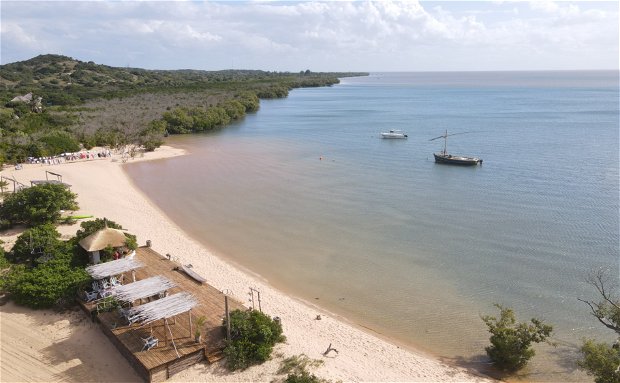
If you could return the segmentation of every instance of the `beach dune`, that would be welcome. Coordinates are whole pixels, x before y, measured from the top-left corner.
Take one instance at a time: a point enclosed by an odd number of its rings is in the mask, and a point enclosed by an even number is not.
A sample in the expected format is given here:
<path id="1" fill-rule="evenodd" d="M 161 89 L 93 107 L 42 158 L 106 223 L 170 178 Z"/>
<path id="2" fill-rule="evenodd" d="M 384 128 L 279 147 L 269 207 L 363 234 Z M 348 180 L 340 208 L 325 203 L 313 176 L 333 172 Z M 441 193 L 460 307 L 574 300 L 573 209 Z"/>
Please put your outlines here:
<path id="1" fill-rule="evenodd" d="M 262 312 L 281 318 L 287 339 L 285 343 L 276 346 L 272 360 L 241 372 L 228 373 L 219 365 L 198 364 L 172 377 L 171 381 L 268 381 L 284 377 L 276 373 L 282 360 L 293 355 L 304 354 L 313 359 L 320 359 L 324 363 L 310 372 L 324 379 L 348 381 L 362 381 L 435 382 L 440 381 L 481 382 L 490 380 L 465 369 L 445 364 L 432 357 L 397 346 L 336 316 L 317 307 L 276 290 L 263 280 L 219 258 L 187 235 L 141 193 L 126 175 L 119 155 L 115 157 L 55 165 L 25 165 L 20 171 L 9 168 L 2 171 L 2 175 L 12 177 L 27 185 L 31 180 L 44 178 L 46 170 L 61 174 L 64 182 L 72 185 L 71 190 L 79 195 L 80 213 L 113 220 L 138 237 L 138 243 L 143 246 L 147 240 L 151 240 L 153 249 L 162 254 L 171 254 L 184 264 L 191 263 L 196 271 L 207 278 L 208 283 L 222 290 L 227 289 L 240 301 L 245 302 L 250 286 L 261 291 Z M 105 336 L 81 312 L 59 313 L 27 310 L 10 303 L 0 308 L 1 342 L 0 381 L 139 381 L 138 377 Z M 185 154 L 180 149 L 164 146 L 133 161 L 158 160 Z M 74 235 L 78 225 L 58 227 L 65 238 Z M 322 355 L 330 344 L 339 351 L 330 353 L 328 357 Z M 16 235 L 0 237 L 9 247 Z"/>

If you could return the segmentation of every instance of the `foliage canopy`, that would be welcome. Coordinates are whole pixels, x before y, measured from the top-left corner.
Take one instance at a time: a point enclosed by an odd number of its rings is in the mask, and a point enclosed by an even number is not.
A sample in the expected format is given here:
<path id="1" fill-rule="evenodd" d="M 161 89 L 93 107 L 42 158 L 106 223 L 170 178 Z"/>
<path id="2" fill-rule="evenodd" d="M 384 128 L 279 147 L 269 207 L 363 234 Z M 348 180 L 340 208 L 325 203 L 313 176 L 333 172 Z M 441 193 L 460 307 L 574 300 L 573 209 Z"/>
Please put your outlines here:
<path id="1" fill-rule="evenodd" d="M 531 343 L 539 343 L 544 341 L 552 334 L 552 326 L 544 324 L 540 319 L 532 318 L 530 324 L 525 322 L 517 323 L 512 309 L 503 307 L 502 305 L 494 304 L 500 311 L 500 317 L 488 316 L 483 316 L 482 319 L 486 324 L 491 335 L 490 339 L 491 345 L 486 348 L 486 352 L 495 366 L 505 371 L 512 372 L 516 371 L 524 367 L 531 358 L 535 355 L 535 351 L 531 347 Z"/>
<path id="2" fill-rule="evenodd" d="M 60 305 L 73 299 L 79 286 L 90 279 L 84 268 L 76 264 L 70 244 L 59 240 L 60 235 L 50 223 L 26 231 L 18 239 L 11 252 L 16 261 L 22 261 L 22 263 L 13 264 L 8 274 L 3 277 L 3 287 L 10 293 L 11 297 L 16 303 L 33 308 L 48 308 L 56 305 Z M 37 259 L 26 262 L 30 256 L 29 242 L 35 243 L 42 244 L 41 251 L 36 253 Z"/>
<path id="3" fill-rule="evenodd" d="M 0 208 L 0 218 L 7 220 L 12 224 L 18 224 L 22 223 L 31 226 L 58 221 L 61 215 L 61 210 L 77 210 L 79 207 L 76 200 L 77 195 L 71 192 L 65 185 L 46 183 L 23 189 L 15 193 L 6 196 Z"/>
<path id="4" fill-rule="evenodd" d="M 261 363 L 267 360 L 270 356 L 274 345 L 278 342 L 282 342 L 285 338 L 282 333 L 282 325 L 268 316 L 258 311 L 252 310 L 248 311 L 234 310 L 230 314 L 231 340 L 227 342 L 224 352 L 226 359 L 226 366 L 231 370 L 244 369 L 252 365 Z M 226 327 L 226 321 L 224 321 L 224 330 Z"/>
<path id="5" fill-rule="evenodd" d="M 599 342 L 589 339 L 585 339 L 580 350 L 584 358 L 578 361 L 578 366 L 594 377 L 596 383 L 620 383 L 620 299 L 616 294 L 617 278 L 612 275 L 610 269 L 603 268 L 592 271 L 585 281 L 595 288 L 600 297 L 599 301 L 579 299 L 589 306 L 591 314 L 605 327 L 615 332 L 617 339 L 613 344 Z"/>
<path id="6" fill-rule="evenodd" d="M 60 239 L 60 235 L 53 224 L 49 223 L 33 227 L 26 230 L 18 237 L 7 258 L 14 263 L 27 263 L 32 266 L 35 261 L 35 257 L 37 257 L 42 253 L 57 253 L 57 251 L 65 251 L 66 243 Z"/>

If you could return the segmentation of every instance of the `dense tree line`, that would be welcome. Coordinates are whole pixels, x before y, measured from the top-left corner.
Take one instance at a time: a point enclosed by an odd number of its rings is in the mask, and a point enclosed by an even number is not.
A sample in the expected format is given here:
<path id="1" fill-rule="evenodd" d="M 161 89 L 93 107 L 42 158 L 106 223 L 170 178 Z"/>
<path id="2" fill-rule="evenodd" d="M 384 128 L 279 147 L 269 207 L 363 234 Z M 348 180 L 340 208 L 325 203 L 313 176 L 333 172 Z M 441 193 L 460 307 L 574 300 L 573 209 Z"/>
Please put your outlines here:
<path id="1" fill-rule="evenodd" d="M 163 129 L 170 134 L 183 134 L 187 133 L 209 131 L 227 125 L 232 121 L 245 116 L 246 112 L 250 112 L 258 110 L 259 106 L 259 100 L 256 94 L 252 92 L 246 91 L 216 105 L 209 107 L 179 107 L 164 113 L 161 121 L 152 121 L 151 128 L 156 126 L 159 130 Z"/>
<path id="2" fill-rule="evenodd" d="M 69 57 L 57 55 L 40 55 L 32 59 L 0 66 L 0 104 L 4 105 L 0 110 L 0 163 L 19 163 L 30 157 L 45 157 L 78 150 L 80 144 L 87 148 L 98 146 L 116 147 L 129 144 L 143 145 L 146 150 L 152 150 L 161 144 L 165 134 L 199 132 L 223 126 L 247 113 L 258 109 L 258 98 L 286 98 L 290 89 L 301 87 L 328 86 L 338 83 L 338 77 L 367 74 L 363 73 L 315 73 L 308 70 L 297 73 L 248 70 L 203 71 L 197 70 L 148 70 L 136 68 L 118 68 L 75 60 Z M 89 110 L 89 117 L 97 119 L 98 113 L 109 118 L 98 118 L 100 126 L 84 128 L 91 122 L 82 118 L 81 106 L 99 99 L 120 100 L 148 94 L 160 95 L 164 98 L 171 94 L 180 99 L 187 94 L 198 94 L 206 98 L 216 95 L 219 100 L 215 106 L 206 101 L 202 106 L 178 104 L 164 116 L 165 108 L 159 110 L 159 115 L 150 119 L 143 118 L 143 109 L 126 110 L 126 105 L 117 104 L 134 119 L 117 121 L 113 112 L 93 109 Z M 42 98 L 40 110 L 33 111 L 33 104 L 21 102 L 10 103 L 13 97 L 33 93 L 33 99 Z"/>

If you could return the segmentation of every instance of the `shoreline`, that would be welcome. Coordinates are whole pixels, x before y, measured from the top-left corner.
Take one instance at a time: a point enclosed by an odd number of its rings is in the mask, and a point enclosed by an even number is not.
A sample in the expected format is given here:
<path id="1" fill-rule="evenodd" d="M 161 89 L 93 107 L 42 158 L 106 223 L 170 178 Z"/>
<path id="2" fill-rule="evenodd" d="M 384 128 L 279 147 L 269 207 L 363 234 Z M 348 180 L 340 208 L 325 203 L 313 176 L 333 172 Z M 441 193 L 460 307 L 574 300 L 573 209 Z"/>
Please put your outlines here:
<path id="1" fill-rule="evenodd" d="M 61 173 L 64 181 L 72 185 L 72 191 L 78 194 L 79 212 L 113 220 L 138 237 L 139 245 L 151 239 L 153 249 L 162 254 L 170 253 L 184 264 L 191 263 L 198 273 L 206 277 L 209 284 L 221 290 L 227 289 L 240 301 L 245 302 L 249 286 L 260 290 L 263 311 L 269 315 L 281 317 L 287 341 L 275 347 L 272 359 L 262 365 L 253 367 L 241 372 L 224 373 L 218 365 L 196 365 L 171 377 L 170 381 L 270 381 L 284 376 L 275 374 L 282 359 L 302 353 L 313 359 L 321 359 L 324 364 L 310 372 L 324 379 L 350 381 L 493 381 L 476 372 L 439 361 L 438 357 L 427 354 L 329 311 L 313 303 L 289 294 L 270 285 L 268 280 L 220 254 L 216 254 L 183 231 L 139 190 L 124 170 L 120 157 L 116 155 L 110 158 L 56 165 L 25 165 L 22 170 L 2 171 L 25 183 L 48 170 Z M 133 159 L 127 163 L 149 160 L 159 160 L 185 154 L 185 150 L 163 145 L 154 152 L 146 153 L 144 157 Z M 74 235 L 80 224 L 69 226 L 60 225 L 59 230 L 63 236 Z M 321 355 L 330 343 L 340 352 L 334 357 L 325 357 Z M 14 320 L 2 307 L 2 322 Z M 30 316 L 42 315 L 39 311 L 31 311 Z M 7 344 L 2 336 L 3 355 Z M 102 376 L 92 376 L 85 379 L 98 380 Z M 321 314 L 322 320 L 315 320 L 317 314 Z M 7 243 L 7 236 L 0 236 Z"/>

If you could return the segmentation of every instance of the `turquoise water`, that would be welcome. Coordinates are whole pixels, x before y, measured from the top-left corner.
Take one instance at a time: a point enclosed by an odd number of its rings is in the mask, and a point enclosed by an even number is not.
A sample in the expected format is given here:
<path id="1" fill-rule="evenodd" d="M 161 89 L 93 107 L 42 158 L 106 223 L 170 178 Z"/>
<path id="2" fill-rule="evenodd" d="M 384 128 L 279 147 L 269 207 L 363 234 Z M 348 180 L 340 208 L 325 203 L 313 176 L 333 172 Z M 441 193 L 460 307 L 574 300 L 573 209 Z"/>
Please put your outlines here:
<path id="1" fill-rule="evenodd" d="M 484 350 L 488 336 L 479 314 L 494 313 L 494 301 L 514 308 L 520 318 L 540 317 L 555 325 L 557 348 L 543 347 L 525 374 L 528 380 L 583 380 L 570 360 L 583 336 L 612 340 L 614 335 L 602 329 L 577 299 L 597 297 L 583 278 L 593 267 L 610 267 L 614 276 L 618 277 L 619 231 L 619 113 L 618 72 L 517 72 L 513 73 L 390 73 L 344 79 L 340 85 L 328 88 L 295 89 L 286 99 L 261 101 L 261 110 L 224 130 L 210 134 L 173 137 L 168 143 L 187 148 L 192 155 L 163 161 L 132 164 L 126 168 L 139 187 L 181 227 L 217 253 L 259 273 L 271 283 L 392 338 L 460 363 L 470 363 L 485 371 Z M 434 164 L 431 154 L 443 148 L 443 140 L 428 141 L 447 130 L 453 133 L 472 132 L 448 138 L 448 152 L 483 157 L 483 166 L 466 168 Z M 379 132 L 397 128 L 408 132 L 408 140 L 382 140 Z"/>

